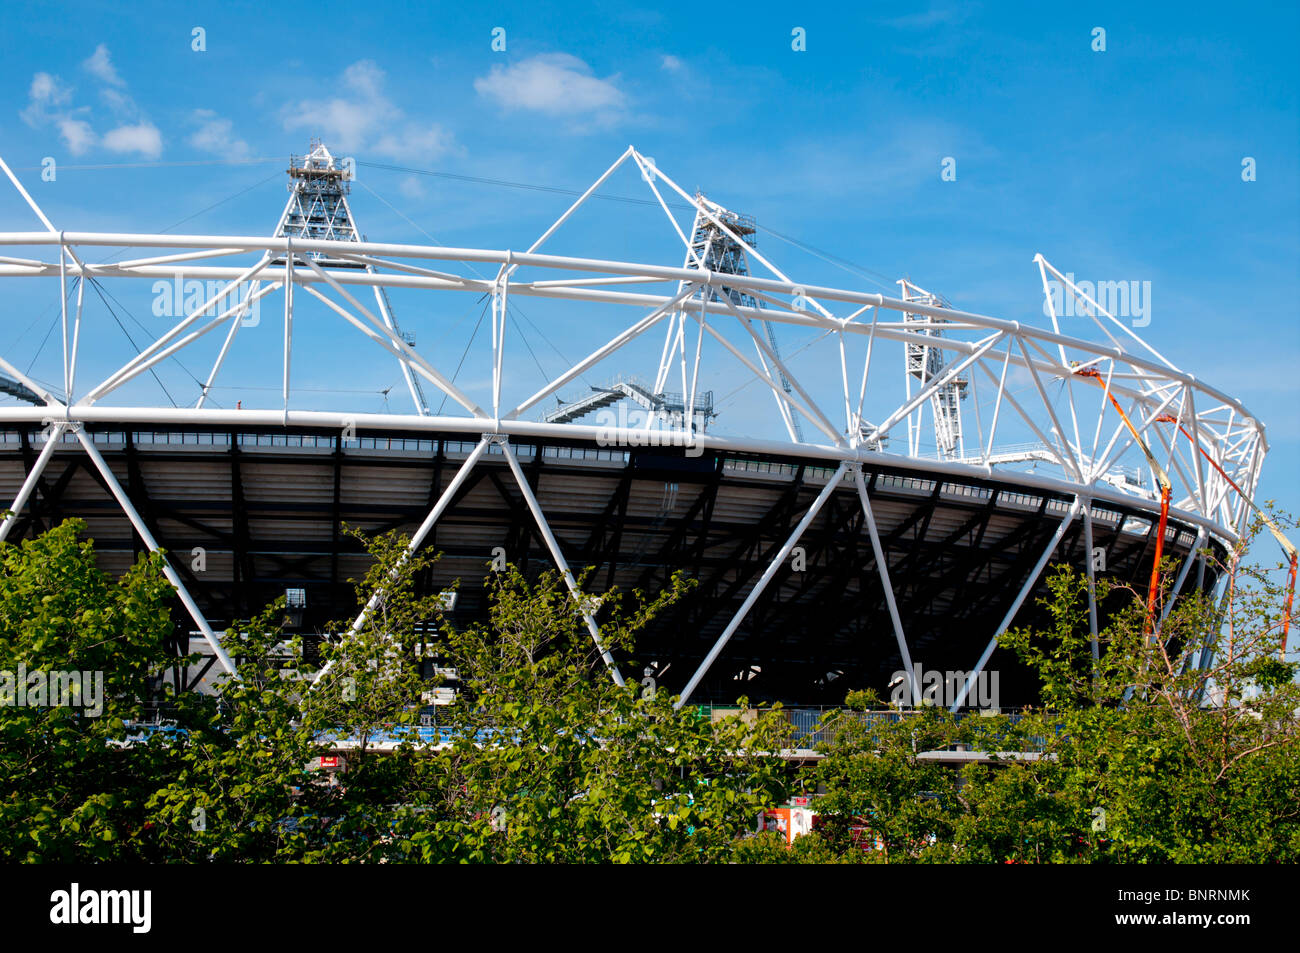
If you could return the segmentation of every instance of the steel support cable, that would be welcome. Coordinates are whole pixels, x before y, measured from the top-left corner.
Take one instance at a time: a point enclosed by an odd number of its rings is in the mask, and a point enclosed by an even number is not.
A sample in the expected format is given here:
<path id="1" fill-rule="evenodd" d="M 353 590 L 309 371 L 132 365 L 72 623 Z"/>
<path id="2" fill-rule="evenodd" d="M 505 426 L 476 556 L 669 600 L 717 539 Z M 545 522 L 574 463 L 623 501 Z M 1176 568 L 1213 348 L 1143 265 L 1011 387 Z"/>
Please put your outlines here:
<path id="1" fill-rule="evenodd" d="M 513 310 L 518 316 L 523 318 L 538 334 L 542 339 L 561 359 L 567 365 L 571 367 L 576 363 L 563 353 L 531 318 L 519 309 L 515 301 L 511 300 L 507 305 L 507 312 Z M 584 374 L 579 374 L 579 379 L 590 386 L 592 386 Z M 522 336 L 522 329 L 519 330 Z"/>
<path id="2" fill-rule="evenodd" d="M 136 343 L 110 304 L 96 281 L 92 279 L 90 285 L 100 297 L 102 302 L 138 356 L 142 353 L 140 348 Z M 154 367 L 150 367 L 149 372 L 173 406 L 179 406 L 159 377 Z"/>
<path id="3" fill-rule="evenodd" d="M 470 338 L 462 355 L 456 369 L 451 378 L 451 382 L 455 383 L 459 373 L 478 333 L 488 308 L 488 302 L 485 295 L 484 305 Z M 438 415 L 441 415 L 449 395 L 444 394 L 443 400 L 439 407 Z"/>
<path id="4" fill-rule="evenodd" d="M 515 321 L 514 326 L 518 335 L 529 353 L 542 376 L 542 380 L 544 384 L 550 381 L 551 377 L 542 366 L 526 336 L 521 326 Z"/>
<path id="5" fill-rule="evenodd" d="M 494 186 L 576 196 L 586 194 L 572 189 L 458 174 L 369 162 L 357 162 L 358 165 L 387 171 L 430 176 Z M 891 292 L 892 287 L 879 279 L 888 277 L 870 271 L 822 250 L 764 226 L 762 230 L 766 233 L 853 275 L 863 278 Z M 426 231 L 363 182 L 358 184 L 436 244 L 440 244 Z M 592 198 L 653 207 L 659 203 L 648 199 L 595 193 Z M 512 301 L 508 307 L 514 307 L 566 364 L 574 364 Z M 693 211 L 693 206 L 680 203 L 665 203 L 670 208 L 686 211 Z M 776 351 L 774 333 L 768 323 L 764 321 L 769 338 Z M 781 372 L 781 382 L 785 391 L 790 392 L 789 383 Z M 745 384 L 728 395 L 718 406 L 738 393 Z M 589 386 L 593 386 L 584 374 L 579 378 Z M 802 351 L 814 341 L 792 353 L 790 358 Z M 795 420 L 796 430 L 800 426 Z"/>
<path id="6" fill-rule="evenodd" d="M 143 331 L 147 334 L 153 333 L 124 305 L 104 287 L 98 279 L 92 277 L 90 281 L 93 287 L 107 296 Z M 202 388 L 203 382 L 195 375 L 176 357 L 171 357 L 174 362 Z"/>
<path id="7" fill-rule="evenodd" d="M 45 319 L 46 315 L 38 315 L 9 346 L 6 350 L 11 352 L 16 350 L 17 346 L 26 335 L 39 323 Z M 46 313 L 48 315 L 52 314 L 54 322 L 58 320 L 58 304 L 52 306 Z M 80 280 L 80 276 L 74 276 L 73 280 L 75 288 L 75 282 Z M 52 322 L 51 329 L 55 325 Z"/>
<path id="8" fill-rule="evenodd" d="M 882 274 L 876 273 L 856 265 L 831 253 L 820 250 L 813 246 L 778 232 L 767 226 L 762 226 L 761 230 L 765 233 L 847 272 L 854 275 L 865 279 L 887 290 L 892 294 L 896 292 L 892 285 L 887 284 L 888 277 Z"/>
<path id="9" fill-rule="evenodd" d="M 91 278 L 88 283 L 96 292 L 115 321 L 139 356 L 142 352 L 108 301 L 109 297 L 147 334 L 151 333 L 138 319 L 109 292 L 103 288 L 97 279 Z M 174 407 L 179 406 L 159 377 L 155 369 L 152 365 L 148 370 Z M 204 383 L 196 376 L 181 362 L 179 358 L 173 355 L 170 360 L 176 363 L 202 390 Z"/>
<path id="10" fill-rule="evenodd" d="M 225 204 L 279 177 L 282 173 L 278 170 L 271 175 L 255 183 L 177 221 L 166 227 L 159 230 L 157 234 L 165 234 L 185 223 Z M 120 249 L 119 251 L 102 260 L 97 264 L 108 264 L 126 253 L 130 249 Z"/>
<path id="11" fill-rule="evenodd" d="M 138 355 L 142 352 L 106 299 L 105 295 L 112 299 L 146 334 L 152 333 L 124 306 L 93 277 L 87 275 L 91 287 L 95 290 Z M 169 232 L 183 224 L 247 193 L 265 184 L 281 174 L 277 172 L 177 221 L 160 230 L 160 234 Z M 213 164 L 205 162 L 187 162 L 183 163 L 146 163 L 76 167 L 64 167 L 83 169 L 126 167 L 152 167 L 160 165 L 192 165 Z M 52 323 L 32 362 L 33 367 L 58 320 Z M 156 372 L 151 369 L 151 374 L 173 405 L 178 405 L 162 383 Z M 203 384 L 178 358 L 173 359 L 202 389 Z M 98 263 L 106 264 L 126 253 L 127 249 L 122 249 Z M 82 280 L 82 276 L 75 276 L 69 294 L 76 288 L 75 282 Z M 219 164 L 231 164 L 224 160 L 214 160 Z M 30 324 L 18 340 L 30 330 Z"/>
<path id="12" fill-rule="evenodd" d="M 29 375 L 38 360 L 54 329 L 59 324 L 60 314 L 56 311 L 52 318 L 46 333 L 24 373 Z M 79 280 L 79 278 L 74 278 L 74 281 Z"/>
<path id="13" fill-rule="evenodd" d="M 783 361 L 788 367 L 792 359 L 804 351 L 836 332 L 827 330 L 817 337 L 784 356 Z M 751 377 L 721 398 L 715 405 L 719 409 L 727 403 L 735 399 L 741 392 L 752 384 L 759 382 L 757 378 Z"/>
<path id="14" fill-rule="evenodd" d="M 52 310 L 51 322 L 46 333 L 24 373 L 30 376 L 32 369 L 38 360 L 54 329 L 58 325 L 60 318 L 60 305 L 56 305 Z M 81 275 L 75 275 L 67 288 L 66 295 L 61 301 L 61 305 L 66 307 L 67 302 L 73 295 L 82 279 Z M 10 347 L 16 347 L 17 343 L 22 339 L 41 318 L 37 317 Z"/>
<path id="15" fill-rule="evenodd" d="M 436 245 L 442 245 L 436 238 L 364 183 L 358 182 L 361 187 Z M 513 300 L 507 303 L 507 311 L 513 310 L 528 323 L 562 360 L 566 364 L 570 366 L 574 364 L 518 306 Z M 404 169 L 386 166 L 373 166 L 396 171 L 418 173 L 422 170 Z M 482 280 L 489 280 L 472 264 L 468 267 Z M 579 375 L 581 380 L 591 386 L 585 375 Z M 534 361 L 541 367 L 537 357 L 533 354 Z M 542 369 L 544 380 L 550 379 Z M 436 175 L 440 173 L 426 172 L 423 174 Z M 361 165 L 375 165 L 370 163 L 357 163 Z M 522 329 L 518 329 L 520 333 L 522 338 Z M 481 180 L 488 183 L 492 180 Z M 502 182 L 506 185 L 512 184 Z"/>
<path id="16" fill-rule="evenodd" d="M 59 164 L 58 171 L 98 171 L 119 169 L 205 166 L 206 165 L 251 165 L 283 161 L 283 157 L 259 157 L 257 158 L 242 158 L 164 161 L 110 163 L 78 165 Z M 15 171 L 29 171 L 38 172 L 43 171 L 42 166 L 16 168 Z"/>
<path id="17" fill-rule="evenodd" d="M 369 162 L 356 162 L 360 166 L 387 171 L 422 175 L 491 186 L 573 196 L 585 194 L 579 190 L 521 182 Z M 761 226 L 763 232 L 817 257 L 829 264 L 873 282 L 891 291 L 893 287 L 879 279 L 888 280 L 887 276 L 876 273 L 803 242 L 780 233 L 767 226 Z M 591 197 L 595 199 L 649 207 L 659 207 L 658 201 L 636 197 L 595 193 Z M 682 203 L 665 202 L 668 208 L 688 212 L 695 211 L 693 206 Z"/>

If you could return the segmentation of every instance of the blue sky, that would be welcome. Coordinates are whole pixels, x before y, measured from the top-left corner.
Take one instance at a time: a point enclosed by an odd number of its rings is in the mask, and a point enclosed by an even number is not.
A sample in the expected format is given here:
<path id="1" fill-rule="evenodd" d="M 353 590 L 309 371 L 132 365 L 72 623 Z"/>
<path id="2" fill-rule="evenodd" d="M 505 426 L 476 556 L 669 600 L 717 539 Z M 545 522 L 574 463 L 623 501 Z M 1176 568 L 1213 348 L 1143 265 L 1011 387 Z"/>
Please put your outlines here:
<path id="1" fill-rule="evenodd" d="M 285 16 L 258 4 L 8 4 L 0 80 L 11 107 L 0 113 L 0 151 L 60 229 L 158 231 L 246 234 L 269 232 L 284 202 L 284 160 L 315 135 L 361 162 L 353 209 L 371 239 L 525 248 L 568 203 L 565 196 L 378 169 L 378 164 L 574 189 L 584 187 L 631 143 L 683 184 L 867 271 L 850 273 L 759 233 L 762 245 L 799 280 L 889 293 L 904 275 L 970 310 L 1043 324 L 1035 252 L 1083 278 L 1152 282 L 1151 323 L 1141 333 L 1177 365 L 1239 398 L 1267 423 L 1272 450 L 1259 495 L 1300 512 L 1300 115 L 1294 41 L 1300 30 L 1297 9 L 1199 4 L 1094 4 L 1061 11 L 1038 4 L 881 4 L 842 10 L 787 4 L 727 5 L 583 6 L 324 3 Z M 656 261 L 681 258 L 657 210 L 606 203 L 575 222 L 548 250 Z M 394 371 L 305 343 L 294 382 L 317 397 L 380 410 Z M 0 348 L 46 381 L 58 378 L 56 334 L 42 347 L 58 292 L 12 291 Z M 419 301 L 394 301 L 427 349 L 462 350 L 479 314 L 471 300 L 428 314 Z M 528 389 L 578 351 L 562 310 L 529 303 L 529 318 L 552 333 L 533 336 L 539 370 L 518 386 Z M 258 386 L 274 386 L 275 331 L 233 373 L 243 389 L 218 394 L 224 405 L 258 402 Z M 104 355 L 124 360 L 132 354 L 118 327 L 102 312 L 89 338 Z M 0 191 L 0 230 L 38 227 L 7 187 Z M 146 286 L 121 290 L 122 304 L 157 334 Z M 181 403 L 192 401 L 193 379 L 170 364 L 159 375 Z M 617 194 L 643 194 L 635 173 L 612 184 Z M 59 163 L 55 182 L 40 181 L 40 162 L 49 155 Z M 356 395 L 323 394 L 348 372 Z M 732 426 L 745 427 L 745 402 L 731 401 Z M 956 159 L 956 181 L 939 176 L 943 157 Z M 1256 181 L 1242 181 L 1243 158 L 1255 159 Z M 491 49 L 496 27 L 505 29 L 506 51 Z M 795 27 L 805 30 L 806 50 L 791 49 Z M 195 27 L 204 30 L 205 51 L 192 50 Z M 1096 27 L 1105 29 L 1105 51 L 1093 50 Z"/>

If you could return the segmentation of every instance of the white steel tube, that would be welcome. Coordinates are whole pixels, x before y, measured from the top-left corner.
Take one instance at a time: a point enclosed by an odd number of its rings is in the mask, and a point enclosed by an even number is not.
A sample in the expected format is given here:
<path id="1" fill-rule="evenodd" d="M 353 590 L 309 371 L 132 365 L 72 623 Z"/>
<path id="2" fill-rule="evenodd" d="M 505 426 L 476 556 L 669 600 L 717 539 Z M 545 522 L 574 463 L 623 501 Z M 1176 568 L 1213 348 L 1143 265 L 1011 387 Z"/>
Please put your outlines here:
<path id="1" fill-rule="evenodd" d="M 575 599 L 594 642 L 615 683 L 621 688 L 624 684 L 624 680 L 612 656 L 604 644 L 598 627 L 584 602 L 584 597 L 547 522 L 539 504 L 508 442 L 502 440 L 501 445 L 505 457 L 529 509 L 567 587 Z"/>
<path id="2" fill-rule="evenodd" d="M 0 526 L 0 542 L 5 540 L 29 498 L 60 441 L 67 425 L 56 423 L 32 469 L 27 475 L 12 504 L 10 514 Z"/>
<path id="3" fill-rule="evenodd" d="M 160 547 L 109 467 L 90 438 L 81 430 L 77 430 L 76 435 L 113 495 L 150 552 L 158 552 Z M 235 665 L 221 645 L 219 640 L 177 573 L 164 553 L 164 573 L 177 592 L 180 599 L 225 671 L 233 677 L 238 677 Z"/>
<path id="4" fill-rule="evenodd" d="M 998 639 L 1009 625 L 1025 600 L 1034 587 L 1043 569 L 1063 537 L 1069 525 L 1078 513 L 1081 505 L 1079 497 L 1074 502 L 1057 528 L 1050 542 L 1035 565 L 1000 624 L 974 669 L 969 673 L 962 689 L 951 707 L 951 712 L 956 712 L 964 702 L 975 680 L 982 671 L 997 646 Z"/>
<path id="5" fill-rule="evenodd" d="M 772 560 L 741 606 L 689 680 L 674 706 L 679 709 L 686 703 L 744 620 L 754 604 L 783 565 L 794 547 L 830 497 L 840 484 L 847 468 L 847 463 L 841 463 L 794 530 Z"/>

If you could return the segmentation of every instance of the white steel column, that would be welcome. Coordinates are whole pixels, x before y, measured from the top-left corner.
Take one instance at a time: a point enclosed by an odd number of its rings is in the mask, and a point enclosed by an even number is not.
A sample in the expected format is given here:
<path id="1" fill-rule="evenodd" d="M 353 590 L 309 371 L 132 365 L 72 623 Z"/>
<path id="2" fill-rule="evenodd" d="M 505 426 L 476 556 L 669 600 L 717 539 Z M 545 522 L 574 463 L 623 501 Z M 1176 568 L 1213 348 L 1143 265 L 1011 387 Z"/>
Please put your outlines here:
<path id="1" fill-rule="evenodd" d="M 78 278 L 76 311 L 70 353 L 70 361 L 68 370 L 66 402 L 71 403 L 75 390 L 75 386 L 80 333 L 83 311 L 84 291 L 87 278 L 84 274 Z"/>
<path id="2" fill-rule="evenodd" d="M 158 552 L 160 547 L 91 439 L 82 429 L 76 429 L 76 436 L 147 548 L 152 552 Z M 164 572 L 168 580 L 175 588 L 183 604 L 221 665 L 231 677 L 238 677 L 235 665 L 222 647 L 219 640 L 170 562 L 164 553 Z"/>
<path id="3" fill-rule="evenodd" d="M 401 360 L 405 360 L 423 376 L 476 417 L 485 418 L 489 415 L 428 362 L 414 351 L 366 308 L 331 275 L 320 268 L 309 256 L 304 261 L 314 272 L 371 323 L 371 330 L 339 305 L 306 283 L 303 287 L 367 336 Z"/>
<path id="4" fill-rule="evenodd" d="M 492 296 L 493 387 L 492 394 L 493 419 L 500 420 L 500 399 L 502 387 L 503 363 L 507 314 L 506 310 L 507 304 L 508 280 L 503 279 L 497 283 Z"/>
<path id="5" fill-rule="evenodd" d="M 399 364 L 403 377 L 416 408 L 416 413 L 423 416 L 428 414 L 428 408 L 422 398 L 423 396 L 413 375 L 409 361 L 403 358 L 399 358 Z M 395 334 L 395 323 L 387 306 L 382 286 L 376 285 L 373 289 L 377 307 L 384 322 L 389 331 Z M 368 267 L 368 271 L 375 272 L 374 267 Z"/>
<path id="6" fill-rule="evenodd" d="M 195 405 L 196 409 L 203 407 L 228 354 L 238 330 L 242 325 L 248 311 L 248 302 L 257 302 L 263 294 L 269 294 L 280 287 L 281 282 L 273 282 L 263 292 L 259 282 L 255 281 L 244 304 L 243 310 L 235 312 L 231 318 L 232 326 L 214 363 L 210 373 L 201 390 L 201 394 Z"/>
<path id="7" fill-rule="evenodd" d="M 912 704 L 915 705 L 921 696 L 920 691 L 893 590 L 886 559 L 872 511 L 865 481 L 860 466 L 854 465 L 853 472 L 859 497 L 862 504 L 878 573 L 883 587 L 885 598 L 904 669 L 910 684 Z"/>
<path id="8" fill-rule="evenodd" d="M 395 578 L 399 570 L 419 548 L 448 507 L 489 445 L 491 439 L 485 434 L 454 476 L 411 539 L 398 563 L 390 574 L 390 579 Z M 378 607 L 386 595 L 386 590 L 380 588 L 374 592 L 351 626 L 351 632 L 356 633 L 361 630 L 368 615 Z M 334 663 L 332 659 L 318 671 L 312 682 L 313 688 L 332 668 Z"/>
<path id="9" fill-rule="evenodd" d="M 283 383 L 282 387 L 283 407 L 286 424 L 289 405 L 292 338 L 294 271 L 294 259 L 292 249 L 292 237 L 286 237 L 286 246 L 284 296 L 284 332 L 283 355 Z"/>
<path id="10" fill-rule="evenodd" d="M 0 168 L 32 210 L 46 227 L 49 232 L 53 233 L 57 231 L 53 225 L 14 174 L 1 156 L 0 158 Z"/>
<path id="11" fill-rule="evenodd" d="M 1091 652 L 1094 664 L 1094 668 L 1099 659 L 1098 618 L 1096 599 L 1095 570 L 1093 558 L 1094 540 L 1091 510 L 1092 503 L 1090 499 L 1083 509 L 1085 544 L 1086 568 L 1088 583 L 1088 597 Z"/>
<path id="12" fill-rule="evenodd" d="M 1183 586 L 1190 571 L 1192 564 L 1197 561 L 1200 549 L 1205 545 L 1207 538 L 1206 530 L 1202 527 L 1198 532 L 1195 542 L 1185 558 L 1182 566 L 1174 582 L 1160 616 L 1160 625 L 1162 626 L 1172 610 L 1177 595 Z"/>
<path id="13" fill-rule="evenodd" d="M 584 204 L 625 161 L 635 151 L 630 145 L 621 156 L 550 226 L 528 249 L 528 253 L 536 252 L 572 215 L 576 210 Z M 502 274 L 511 275 L 519 266 L 515 264 L 503 265 Z"/>
<path id="14" fill-rule="evenodd" d="M 726 338 L 710 324 L 701 322 L 705 330 L 754 373 L 759 382 L 766 384 L 777 395 L 777 399 L 785 402 L 805 416 L 812 424 L 829 437 L 832 442 L 838 446 L 847 448 L 847 443 L 828 421 L 824 423 L 825 417 L 819 411 L 815 412 L 806 407 L 791 395 L 784 392 L 779 383 L 772 379 L 771 375 L 759 369 Z M 691 315 L 699 322 L 698 316 Z"/>
<path id="15" fill-rule="evenodd" d="M 42 386 L 2 357 L 0 357 L 0 370 L 17 380 L 41 397 L 52 410 L 66 411 L 65 405 L 51 394 Z"/>
<path id="16" fill-rule="evenodd" d="M 1077 497 L 1055 531 L 1052 539 L 1035 565 L 1010 608 L 1004 617 L 981 657 L 974 670 L 970 672 L 962 689 L 949 711 L 956 712 L 964 702 L 975 680 L 983 669 L 997 646 L 998 638 L 1006 629 L 1035 585 L 1045 566 L 1063 537 L 1070 523 L 1080 511 L 1081 499 Z"/>
<path id="17" fill-rule="evenodd" d="M 486 450 L 490 442 L 487 437 L 483 437 L 463 463 L 411 539 L 394 572 L 402 565 L 418 550 L 433 527 L 450 505 L 455 495 L 468 477 L 473 468 Z M 384 598 L 385 590 L 379 589 L 373 595 L 352 625 L 352 631 L 356 632 L 360 630 L 368 613 L 374 610 Z"/>
<path id="18" fill-rule="evenodd" d="M 110 391 L 115 389 L 219 324 L 221 320 L 242 307 L 242 303 L 228 309 L 202 331 L 187 337 L 173 348 L 167 346 L 229 295 L 238 296 L 238 288 L 244 282 L 252 279 L 267 266 L 270 260 L 268 256 L 243 271 L 214 295 L 210 297 L 198 308 L 89 392 L 80 404 L 91 405 Z M 166 353 L 158 354 L 166 348 Z"/>
<path id="19" fill-rule="evenodd" d="M 539 530 L 569 590 L 577 604 L 595 644 L 616 685 L 623 687 L 624 680 L 612 656 L 605 647 L 598 628 L 584 600 L 583 594 L 580 590 L 526 478 L 521 469 L 510 445 L 504 438 L 499 443 L 524 498 L 537 524 Z"/>
<path id="20" fill-rule="evenodd" d="M 616 336 L 559 376 L 547 383 L 544 387 L 503 416 L 504 420 L 517 419 L 522 413 L 562 387 L 600 361 L 654 326 L 680 301 L 691 294 L 697 286 L 689 284 L 673 298 Z M 655 390 L 662 390 L 662 383 L 657 380 Z"/>
<path id="21" fill-rule="evenodd" d="M 792 533 L 774 557 L 739 609 L 686 685 L 674 707 L 680 709 L 687 701 L 746 617 L 749 611 L 782 566 L 796 544 L 840 483 L 849 465 L 846 461 L 841 463 Z"/>
<path id="22" fill-rule="evenodd" d="M 67 425 L 63 423 L 56 423 L 41 452 L 15 498 L 9 515 L 0 526 L 0 543 L 5 540 L 34 489 L 62 437 Z"/>

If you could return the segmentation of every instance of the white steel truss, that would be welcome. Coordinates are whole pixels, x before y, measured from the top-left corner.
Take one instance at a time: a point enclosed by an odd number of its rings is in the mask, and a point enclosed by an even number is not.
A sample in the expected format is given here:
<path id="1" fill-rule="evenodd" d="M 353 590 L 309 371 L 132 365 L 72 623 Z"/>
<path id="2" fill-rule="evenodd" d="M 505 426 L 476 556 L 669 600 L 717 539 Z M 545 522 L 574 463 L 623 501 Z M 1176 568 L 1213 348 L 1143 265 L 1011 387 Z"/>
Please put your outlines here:
<path id="1" fill-rule="evenodd" d="M 1036 255 L 1043 286 L 1059 281 L 1101 332 L 1104 343 L 1064 334 L 1054 307 L 1049 329 L 960 309 L 904 280 L 901 297 L 794 281 L 754 248 L 746 221 L 672 181 L 654 162 L 630 147 L 526 251 L 367 242 L 358 235 L 346 202 L 327 206 L 319 196 L 293 193 L 275 236 L 222 236 L 58 231 L 0 158 L 0 167 L 45 229 L 1 233 L 0 254 L 0 278 L 58 280 L 62 303 L 63 353 L 61 389 L 46 387 L 18 369 L 18 357 L 0 355 L 0 371 L 40 403 L 0 408 L 0 424 L 48 427 L 45 445 L 12 505 L 20 511 L 63 434 L 73 433 L 150 549 L 157 545 L 82 428 L 107 424 L 356 428 L 465 433 L 499 444 L 566 584 L 577 585 L 539 503 L 520 471 L 509 441 L 536 437 L 642 443 L 642 429 L 522 418 L 593 366 L 621 352 L 658 325 L 667 324 L 653 391 L 680 375 L 683 412 L 656 421 L 678 444 L 716 453 L 769 453 L 828 463 L 836 472 L 680 695 L 685 703 L 832 490 L 850 477 L 860 495 L 901 656 L 912 663 L 860 468 L 867 464 L 959 478 L 1005 478 L 1013 465 L 1015 482 L 1075 500 L 1001 627 L 1010 623 L 1072 520 L 1081 513 L 1090 542 L 1094 504 L 1157 510 L 1151 474 L 1134 465 L 1133 437 L 1109 407 L 1108 394 L 1125 406 L 1139 434 L 1164 455 L 1175 492 L 1170 516 L 1196 529 L 1198 542 L 1235 543 L 1250 518 L 1249 508 L 1218 470 L 1253 496 L 1268 447 L 1263 425 L 1237 399 L 1174 366 L 1048 262 Z M 355 413 L 295 405 L 291 375 L 298 291 L 323 305 L 397 360 L 416 406 L 413 414 Z M 82 336 L 84 283 L 108 278 L 156 280 L 207 279 L 222 287 L 122 366 L 91 382 Z M 630 159 L 683 246 L 683 265 L 545 254 L 539 250 Z M 391 317 L 387 289 L 491 298 L 491 400 L 475 399 L 448 368 L 414 351 Z M 507 310 L 511 299 L 567 300 L 575 308 L 601 306 L 600 345 L 517 404 L 502 392 L 519 354 L 507 354 Z M 206 405 L 249 306 L 272 294 L 283 293 L 282 380 L 276 406 L 223 409 Z M 774 395 L 780 420 L 777 437 L 704 431 L 698 413 L 705 340 L 721 347 L 723 361 Z M 227 335 L 195 406 L 109 405 L 105 398 L 225 324 Z M 755 321 L 825 341 L 803 367 L 839 369 L 840 393 L 827 400 L 827 375 L 804 375 L 753 326 Z M 224 666 L 233 674 L 234 666 L 169 564 L 168 576 Z M 420 380 L 445 393 L 464 413 L 431 415 Z M 903 352 L 905 374 L 886 377 L 876 353 L 888 346 Z M 744 257 L 745 266 L 718 270 L 709 236 L 726 237 L 725 255 Z M 962 400 L 973 405 L 979 440 L 969 452 L 962 424 Z M 919 414 L 931 410 L 934 456 L 922 452 Z M 892 432 L 906 424 L 908 453 L 886 452 Z M 615 680 L 621 679 L 589 614 L 587 625 Z M 1075 377 L 1091 368 L 1105 384 L 1101 397 Z M 116 250 L 124 260 L 89 263 L 90 250 Z M 444 494 L 412 546 L 418 546 L 450 497 Z M 332 171 L 334 160 L 323 146 L 307 160 Z M 690 224 L 677 222 L 667 198 L 689 208 Z M 227 295 L 246 282 L 253 290 L 228 308 Z M 987 661 L 1000 633 L 995 631 L 967 686 Z M 631 312 L 627 322 L 610 325 L 610 306 Z M 850 348 L 865 350 L 858 392 L 856 367 Z M 366 288 L 374 295 L 378 316 L 357 298 Z M 492 278 L 459 274 L 495 264 Z M 876 426 L 864 419 L 866 399 L 874 400 Z M 14 524 L 11 516 L 0 527 L 1 540 Z"/>

